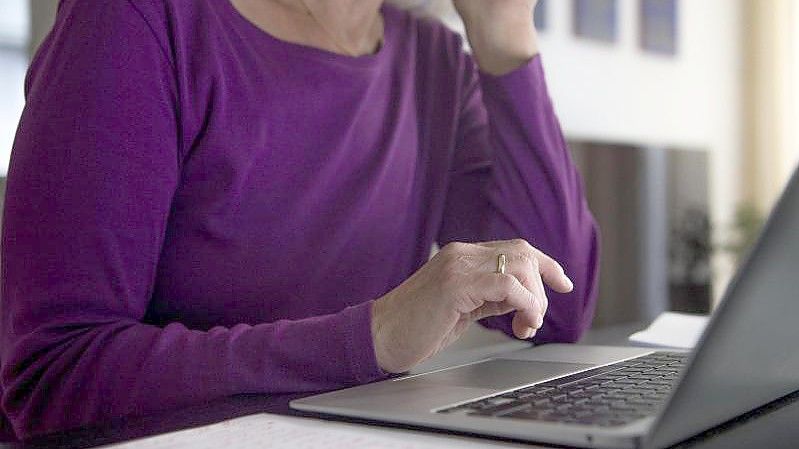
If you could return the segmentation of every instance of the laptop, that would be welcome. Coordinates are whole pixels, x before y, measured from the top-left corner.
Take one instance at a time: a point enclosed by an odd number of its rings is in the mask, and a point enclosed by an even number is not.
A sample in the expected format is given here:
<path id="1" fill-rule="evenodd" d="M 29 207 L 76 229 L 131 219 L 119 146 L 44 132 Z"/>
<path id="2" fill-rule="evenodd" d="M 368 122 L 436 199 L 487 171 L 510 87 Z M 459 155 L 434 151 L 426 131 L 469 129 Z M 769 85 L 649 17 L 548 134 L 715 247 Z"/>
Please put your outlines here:
<path id="1" fill-rule="evenodd" d="M 382 381 L 291 401 L 292 409 L 346 418 L 544 443 L 592 448 L 660 448 L 670 446 L 747 412 L 799 390 L 799 352 L 794 345 L 799 339 L 799 186 L 799 170 L 793 176 L 765 226 L 760 237 L 730 285 L 695 349 L 690 352 L 657 351 L 652 348 L 612 347 L 552 344 L 518 350 L 464 365 Z"/>

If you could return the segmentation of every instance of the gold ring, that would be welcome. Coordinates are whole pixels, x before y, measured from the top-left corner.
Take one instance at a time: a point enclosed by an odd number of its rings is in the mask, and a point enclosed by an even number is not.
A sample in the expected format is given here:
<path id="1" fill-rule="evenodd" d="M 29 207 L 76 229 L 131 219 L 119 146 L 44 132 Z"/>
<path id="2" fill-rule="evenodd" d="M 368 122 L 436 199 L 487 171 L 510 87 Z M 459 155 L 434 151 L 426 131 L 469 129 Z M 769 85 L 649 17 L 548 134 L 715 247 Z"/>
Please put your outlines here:
<path id="1" fill-rule="evenodd" d="M 497 266 L 496 273 L 500 274 L 504 274 L 506 273 L 506 269 L 507 259 L 505 254 L 500 253 L 497 257 Z"/>

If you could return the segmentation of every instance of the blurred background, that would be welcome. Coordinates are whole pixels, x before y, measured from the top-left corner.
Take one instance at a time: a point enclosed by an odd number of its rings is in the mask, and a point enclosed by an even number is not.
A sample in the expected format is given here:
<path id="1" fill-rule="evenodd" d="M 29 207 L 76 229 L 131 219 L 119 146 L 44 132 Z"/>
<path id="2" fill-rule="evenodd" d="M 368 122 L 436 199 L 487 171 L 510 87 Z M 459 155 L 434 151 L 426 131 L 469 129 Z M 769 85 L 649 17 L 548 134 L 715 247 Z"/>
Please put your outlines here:
<path id="1" fill-rule="evenodd" d="M 799 2 L 790 0 L 540 0 L 535 16 L 550 90 L 575 159 L 585 179 L 589 200 L 602 228 L 603 252 L 600 298 L 595 324 L 597 328 L 647 321 L 666 310 L 706 314 L 719 299 L 734 270 L 799 159 Z M 23 83 L 29 60 L 53 22 L 58 0 L 1 0 L 0 5 L 0 175 L 4 181 L 16 126 L 24 104 Z M 437 17 L 458 31 L 462 28 L 449 0 L 397 0 L 398 5 Z"/>

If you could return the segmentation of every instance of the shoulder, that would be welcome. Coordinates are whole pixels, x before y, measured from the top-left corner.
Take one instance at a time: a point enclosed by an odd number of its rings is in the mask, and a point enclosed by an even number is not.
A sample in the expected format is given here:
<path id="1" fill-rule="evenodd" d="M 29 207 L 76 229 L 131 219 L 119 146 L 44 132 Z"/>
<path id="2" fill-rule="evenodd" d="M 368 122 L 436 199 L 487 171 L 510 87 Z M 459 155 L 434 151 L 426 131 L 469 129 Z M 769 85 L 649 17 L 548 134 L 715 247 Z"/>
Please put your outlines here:
<path id="1" fill-rule="evenodd" d="M 57 20 L 75 21 L 82 22 L 101 21 L 111 26 L 116 26 L 128 24 L 136 24 L 143 25 L 160 39 L 168 39 L 176 29 L 198 31 L 202 26 L 210 21 L 218 20 L 225 10 L 225 3 L 230 0 L 61 0 L 58 9 Z"/>
<path id="2" fill-rule="evenodd" d="M 417 61 L 425 63 L 433 63 L 438 66 L 444 64 L 457 71 L 462 67 L 467 55 L 464 49 L 464 41 L 460 34 L 450 29 L 437 18 L 426 16 L 420 16 L 387 4 L 384 8 L 386 19 L 394 21 L 402 40 L 415 43 L 414 50 Z"/>
<path id="3" fill-rule="evenodd" d="M 91 36 L 95 43 L 112 41 L 129 42 L 130 47 L 136 45 L 143 46 L 160 47 L 161 52 L 173 66 L 180 65 L 180 60 L 191 56 L 193 51 L 207 46 L 214 35 L 218 36 L 220 31 L 229 28 L 225 23 L 233 7 L 228 0 L 60 0 L 54 33 L 83 34 L 87 40 Z M 80 31 L 73 29 L 79 27 Z"/>
<path id="4" fill-rule="evenodd" d="M 61 0 L 58 7 L 55 24 L 50 34 L 50 38 L 68 37 L 72 38 L 81 37 L 92 40 L 96 44 L 107 43 L 108 39 L 133 40 L 129 45 L 135 45 L 154 37 L 162 43 L 168 34 L 165 26 L 168 16 L 168 4 L 173 3 L 166 0 Z"/>
<path id="5" fill-rule="evenodd" d="M 473 86 L 476 78 L 476 69 L 471 57 L 465 49 L 464 38 L 436 18 L 417 15 L 386 5 L 386 20 L 395 22 L 391 24 L 398 29 L 396 38 L 404 43 L 403 48 L 409 53 L 401 59 L 413 61 L 412 68 L 416 81 L 416 88 L 424 90 L 423 97 L 438 98 L 440 104 L 448 103 L 446 99 L 451 99 L 450 103 L 457 104 Z M 402 71 L 409 66 L 403 65 Z"/>

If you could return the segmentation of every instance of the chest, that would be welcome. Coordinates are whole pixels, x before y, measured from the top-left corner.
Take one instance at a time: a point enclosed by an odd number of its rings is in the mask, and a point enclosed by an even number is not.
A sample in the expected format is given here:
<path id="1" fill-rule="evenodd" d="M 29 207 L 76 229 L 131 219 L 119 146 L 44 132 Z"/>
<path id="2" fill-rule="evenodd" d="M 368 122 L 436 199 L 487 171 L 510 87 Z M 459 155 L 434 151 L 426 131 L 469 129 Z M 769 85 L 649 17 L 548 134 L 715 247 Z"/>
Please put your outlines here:
<path id="1" fill-rule="evenodd" d="M 413 263 L 419 221 L 426 195 L 424 184 L 430 157 L 420 140 L 417 112 L 411 95 L 398 94 L 381 79 L 359 86 L 272 81 L 245 89 L 214 92 L 202 130 L 183 163 L 181 184 L 174 198 L 160 267 L 159 296 L 166 298 L 195 298 L 191 310 L 201 310 L 205 317 L 214 310 L 226 318 L 231 308 L 247 304 L 264 304 L 264 291 L 285 298 L 301 297 L 306 311 L 324 313 L 342 305 L 329 299 L 346 291 L 346 298 L 359 301 L 382 293 L 386 286 L 395 284 Z M 281 303 L 269 302 L 269 308 L 254 308 L 274 316 L 292 316 L 291 301 L 285 302 L 286 310 L 277 310 Z M 358 272 L 369 264 L 369 279 Z M 363 279 L 349 286 L 347 279 Z"/>
<path id="2" fill-rule="evenodd" d="M 419 166 L 429 157 L 420 139 L 419 120 L 413 83 L 409 80 L 397 79 L 389 74 L 350 77 L 311 67 L 300 73 L 277 70 L 218 79 L 210 87 L 202 125 L 184 162 L 181 190 L 176 197 L 175 210 L 201 212 L 219 219 L 227 215 L 230 220 L 254 220 L 274 226 L 284 221 L 296 222 L 299 215 L 313 216 L 316 222 L 335 219 L 354 213 L 353 208 L 369 207 L 376 219 L 383 213 L 408 206 Z"/>

